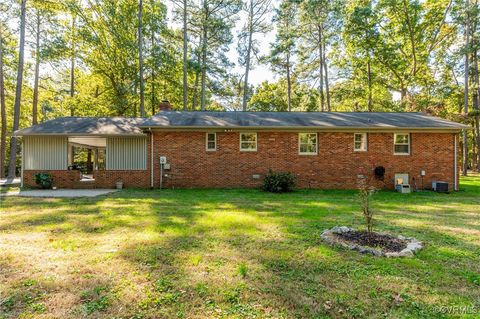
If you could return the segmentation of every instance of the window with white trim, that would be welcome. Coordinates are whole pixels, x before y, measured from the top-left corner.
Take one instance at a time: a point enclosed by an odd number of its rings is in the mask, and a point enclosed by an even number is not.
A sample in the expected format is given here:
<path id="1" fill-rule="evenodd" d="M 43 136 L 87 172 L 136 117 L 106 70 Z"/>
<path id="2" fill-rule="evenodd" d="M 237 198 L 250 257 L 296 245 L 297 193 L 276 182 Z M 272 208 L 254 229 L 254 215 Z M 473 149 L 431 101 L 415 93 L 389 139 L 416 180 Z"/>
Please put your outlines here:
<path id="1" fill-rule="evenodd" d="M 354 151 L 367 151 L 367 133 L 354 133 Z"/>
<path id="2" fill-rule="evenodd" d="M 240 151 L 257 151 L 257 133 L 240 133 Z"/>
<path id="3" fill-rule="evenodd" d="M 410 153 L 410 134 L 406 133 L 397 133 L 399 134 L 394 134 L 394 154 L 397 155 L 409 155 Z"/>
<path id="4" fill-rule="evenodd" d="M 206 133 L 206 150 L 209 151 L 216 151 L 216 133 Z"/>
<path id="5" fill-rule="evenodd" d="M 299 133 L 299 154 L 302 155 L 316 155 L 318 151 L 317 150 L 318 143 L 317 142 L 317 133 Z"/>

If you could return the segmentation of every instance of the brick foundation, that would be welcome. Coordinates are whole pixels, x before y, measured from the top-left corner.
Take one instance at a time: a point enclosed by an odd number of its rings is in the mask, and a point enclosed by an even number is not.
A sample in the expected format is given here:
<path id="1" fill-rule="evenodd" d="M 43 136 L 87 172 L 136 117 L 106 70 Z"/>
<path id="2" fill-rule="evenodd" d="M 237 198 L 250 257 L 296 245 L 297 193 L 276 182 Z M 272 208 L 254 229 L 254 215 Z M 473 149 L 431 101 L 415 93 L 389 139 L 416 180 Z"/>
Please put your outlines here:
<path id="1" fill-rule="evenodd" d="M 51 174 L 53 178 L 53 186 L 60 188 L 82 189 L 103 188 L 116 188 L 116 181 L 123 181 L 124 187 L 143 188 L 150 187 L 150 170 L 128 171 L 93 171 L 94 180 L 90 181 L 80 181 L 80 171 L 76 170 L 26 170 L 23 175 L 24 177 L 24 186 L 35 188 L 39 186 L 35 183 L 35 179 L 34 177 L 36 173 L 45 172 Z"/>
<path id="2" fill-rule="evenodd" d="M 23 173 L 24 186 L 29 187 L 38 187 L 35 181 L 35 174 L 40 173 L 44 173 L 42 172 L 48 173 L 52 176 L 53 180 L 53 186 L 60 188 L 74 188 L 75 184 L 80 180 L 80 171 L 76 170 L 70 170 L 72 171 L 64 170 L 25 170 Z"/>

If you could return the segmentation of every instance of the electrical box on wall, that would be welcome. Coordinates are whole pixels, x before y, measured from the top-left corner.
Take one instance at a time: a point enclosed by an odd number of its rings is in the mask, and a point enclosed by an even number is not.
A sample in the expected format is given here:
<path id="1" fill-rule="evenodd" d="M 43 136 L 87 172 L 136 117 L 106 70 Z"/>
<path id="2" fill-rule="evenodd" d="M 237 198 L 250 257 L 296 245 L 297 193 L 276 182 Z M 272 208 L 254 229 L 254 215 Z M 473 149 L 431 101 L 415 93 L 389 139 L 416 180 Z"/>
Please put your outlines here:
<path id="1" fill-rule="evenodd" d="M 160 164 L 166 164 L 167 163 L 167 159 L 166 156 L 160 156 Z"/>
<path id="2" fill-rule="evenodd" d="M 166 170 L 170 170 L 170 164 L 169 163 L 165 163 L 164 165 L 164 169 Z"/>

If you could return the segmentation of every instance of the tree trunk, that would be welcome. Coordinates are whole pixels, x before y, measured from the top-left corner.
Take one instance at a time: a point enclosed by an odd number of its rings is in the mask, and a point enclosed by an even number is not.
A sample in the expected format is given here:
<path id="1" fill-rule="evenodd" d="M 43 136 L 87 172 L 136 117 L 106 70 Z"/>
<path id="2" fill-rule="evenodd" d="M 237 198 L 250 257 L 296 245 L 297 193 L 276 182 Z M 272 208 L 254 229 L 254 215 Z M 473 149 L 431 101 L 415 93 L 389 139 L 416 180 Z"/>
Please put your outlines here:
<path id="1" fill-rule="evenodd" d="M 249 33 L 248 38 L 248 43 L 246 60 L 245 73 L 244 84 L 243 89 L 243 93 L 242 110 L 245 112 L 247 109 L 248 87 L 248 80 L 250 65 L 250 60 L 252 45 L 253 22 L 253 14 L 254 16 L 253 7 L 254 5 L 253 0 L 250 0 L 249 20 L 248 23 L 249 23 L 248 28 Z"/>
<path id="2" fill-rule="evenodd" d="M 291 84 L 290 65 L 290 52 L 288 52 L 287 55 L 287 61 L 286 65 L 287 75 L 287 90 L 288 108 L 289 113 L 291 110 Z"/>
<path id="3" fill-rule="evenodd" d="M 196 71 L 195 74 L 194 87 L 192 103 L 192 111 L 195 111 L 197 107 L 198 93 L 199 75 L 200 75 L 198 71 Z"/>
<path id="4" fill-rule="evenodd" d="M 26 4 L 27 0 L 22 0 L 21 4 L 20 27 L 19 51 L 18 60 L 16 91 L 14 107 L 14 114 L 13 131 L 18 130 L 19 126 L 20 114 L 21 100 L 23 80 L 24 64 L 24 57 L 25 35 L 25 22 Z M 8 173 L 8 178 L 13 179 L 16 175 L 16 164 L 17 142 L 17 137 L 12 136 L 11 141 L 10 155 L 10 159 Z"/>
<path id="5" fill-rule="evenodd" d="M 201 111 L 205 111 L 206 97 L 206 71 L 207 65 L 206 67 L 207 59 L 207 42 L 208 38 L 207 37 L 208 17 L 208 13 L 207 0 L 203 0 L 204 6 L 205 15 L 205 19 L 203 23 L 202 48 L 202 53 L 201 51 L 202 56 L 201 65 Z"/>
<path id="6" fill-rule="evenodd" d="M 145 86 L 144 82 L 143 67 L 143 47 L 142 24 L 143 4 L 143 0 L 139 0 L 138 13 L 138 36 L 139 58 L 139 69 L 140 91 L 140 115 L 141 117 L 145 117 L 144 97 Z"/>
<path id="7" fill-rule="evenodd" d="M 320 24 L 318 27 L 318 34 L 319 40 L 318 38 L 319 43 L 318 44 L 319 51 L 320 67 L 319 84 L 318 93 L 319 91 L 320 105 L 320 111 L 323 112 L 325 107 L 324 106 L 324 100 L 323 79 L 323 49 L 322 28 Z"/>
<path id="8" fill-rule="evenodd" d="M 137 117 L 137 103 L 135 98 L 133 105 L 133 116 L 136 117 Z M 134 90 L 134 94 L 136 97 L 138 86 L 138 85 L 135 81 Z"/>
<path id="9" fill-rule="evenodd" d="M 75 52 L 76 46 L 75 39 L 76 19 L 76 15 L 72 16 L 71 35 L 71 57 L 70 66 L 70 97 L 73 99 L 75 92 Z M 75 112 L 73 104 L 73 101 L 71 101 L 72 105 L 70 110 L 71 114 L 69 115 L 74 116 Z"/>
<path id="10" fill-rule="evenodd" d="M 187 72 L 187 52 L 188 48 L 187 27 L 187 0 L 183 0 L 183 110 L 186 111 L 187 109 L 187 99 L 188 95 L 187 89 L 188 91 Z"/>
<path id="11" fill-rule="evenodd" d="M 156 75 L 155 73 L 156 63 L 154 63 L 152 68 L 151 83 L 151 107 L 152 117 L 155 113 L 155 85 Z M 156 32 L 152 31 L 151 42 L 152 52 L 154 52 L 155 38 L 155 33 Z M 152 59 L 154 60 L 154 58 L 152 55 Z"/>
<path id="12" fill-rule="evenodd" d="M 401 96 L 401 102 L 405 102 L 405 101 L 407 97 L 407 88 L 402 85 L 404 84 L 401 84 L 400 92 Z"/>
<path id="13" fill-rule="evenodd" d="M 370 57 L 367 62 L 367 70 L 368 88 L 368 112 L 372 112 L 372 87 L 371 68 L 371 64 Z"/>
<path id="14" fill-rule="evenodd" d="M 475 75 L 474 80 L 475 78 L 475 91 L 474 89 L 475 95 L 474 101 L 475 113 L 475 132 L 476 136 L 477 154 L 476 162 L 477 166 L 476 167 L 477 171 L 480 171 L 480 85 L 478 59 L 478 53 L 477 49 L 474 53 L 474 57 Z M 478 42 L 478 36 L 477 39 Z"/>
<path id="15" fill-rule="evenodd" d="M 5 168 L 6 146 L 7 124 L 5 96 L 4 73 L 3 68 L 3 39 L 2 30 L 0 26 L 0 109 L 2 126 L 1 126 L 0 149 L 0 178 L 5 178 Z"/>
<path id="16" fill-rule="evenodd" d="M 324 70 L 325 84 L 326 100 L 327 112 L 331 112 L 330 99 L 329 85 L 328 68 L 326 58 L 326 50 L 325 41 L 323 44 L 323 60 Z"/>
<path id="17" fill-rule="evenodd" d="M 39 77 L 40 55 L 40 14 L 37 9 L 36 33 L 35 63 L 34 86 L 33 96 L 32 115 L 32 125 L 38 124 L 38 97 Z"/>
<path id="18" fill-rule="evenodd" d="M 463 112 L 465 117 L 468 118 L 468 102 L 469 88 L 468 84 L 469 76 L 469 56 L 468 52 L 469 44 L 469 32 L 470 34 L 469 25 L 468 9 L 469 7 L 469 0 L 466 0 L 467 15 L 465 21 L 465 46 L 466 50 L 465 55 L 465 81 L 464 86 L 465 84 L 464 97 L 464 107 Z M 463 135 L 463 158 L 462 175 L 465 176 L 467 175 L 468 167 L 468 141 L 467 130 L 464 130 Z"/>

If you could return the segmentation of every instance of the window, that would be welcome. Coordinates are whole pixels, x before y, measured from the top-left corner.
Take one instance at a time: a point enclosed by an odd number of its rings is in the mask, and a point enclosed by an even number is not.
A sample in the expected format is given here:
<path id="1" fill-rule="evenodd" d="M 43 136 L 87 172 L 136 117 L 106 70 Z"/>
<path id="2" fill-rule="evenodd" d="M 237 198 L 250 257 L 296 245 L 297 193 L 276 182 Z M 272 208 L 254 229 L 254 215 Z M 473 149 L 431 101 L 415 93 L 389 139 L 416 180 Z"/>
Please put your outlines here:
<path id="1" fill-rule="evenodd" d="M 410 135 L 408 134 L 394 134 L 394 154 L 397 155 L 409 155 L 410 153 Z"/>
<path id="2" fill-rule="evenodd" d="M 304 155 L 313 155 L 317 154 L 317 133 L 299 133 L 299 154 Z"/>
<path id="3" fill-rule="evenodd" d="M 240 133 L 240 151 L 257 151 L 257 133 Z"/>
<path id="4" fill-rule="evenodd" d="M 206 133 L 206 150 L 209 151 L 216 151 L 216 133 Z"/>
<path id="5" fill-rule="evenodd" d="M 354 136 L 354 151 L 367 151 L 367 133 L 355 133 Z"/>

